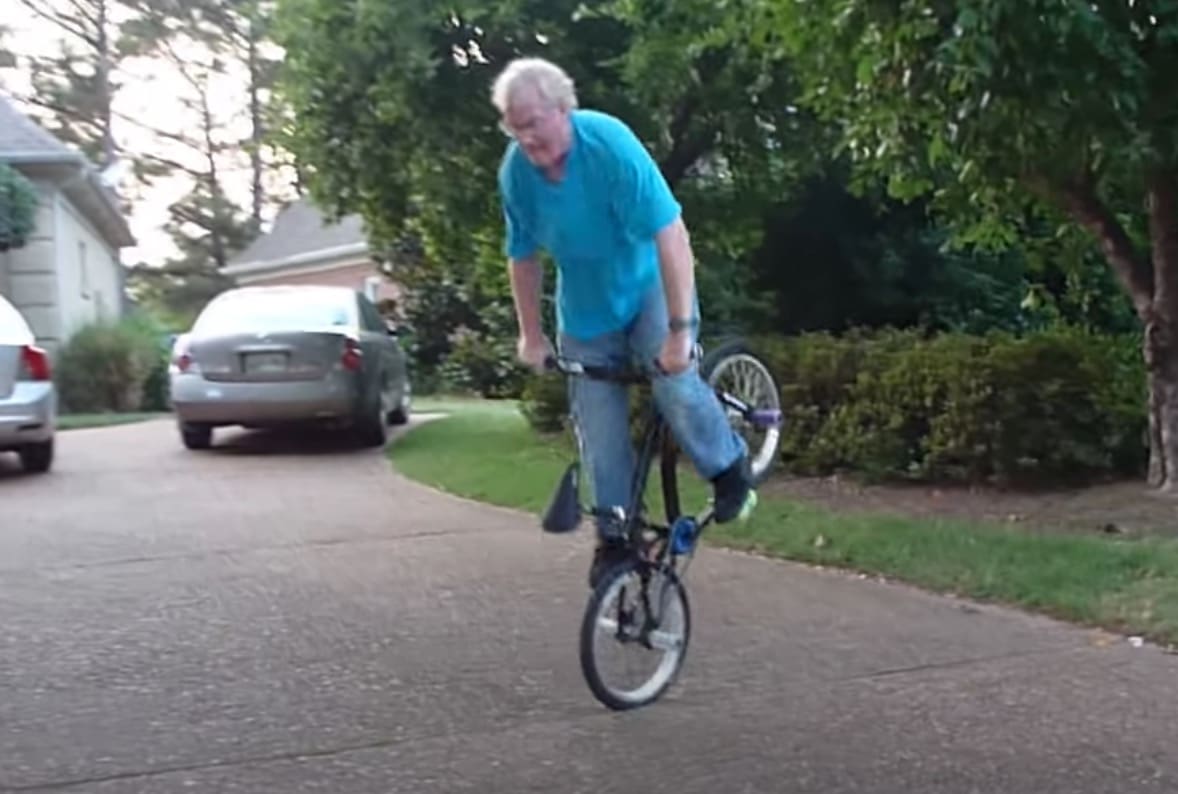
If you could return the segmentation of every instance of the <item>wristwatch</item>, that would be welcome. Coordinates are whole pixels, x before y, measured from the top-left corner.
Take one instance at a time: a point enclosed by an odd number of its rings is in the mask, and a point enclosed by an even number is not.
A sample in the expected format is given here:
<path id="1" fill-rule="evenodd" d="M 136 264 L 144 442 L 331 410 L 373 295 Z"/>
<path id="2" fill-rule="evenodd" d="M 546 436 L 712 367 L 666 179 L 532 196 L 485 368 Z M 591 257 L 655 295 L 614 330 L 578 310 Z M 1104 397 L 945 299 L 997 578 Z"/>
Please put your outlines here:
<path id="1" fill-rule="evenodd" d="M 675 317 L 670 319 L 669 324 L 669 329 L 673 332 L 677 332 L 694 328 L 698 325 L 698 321 L 694 318 L 681 318 Z"/>

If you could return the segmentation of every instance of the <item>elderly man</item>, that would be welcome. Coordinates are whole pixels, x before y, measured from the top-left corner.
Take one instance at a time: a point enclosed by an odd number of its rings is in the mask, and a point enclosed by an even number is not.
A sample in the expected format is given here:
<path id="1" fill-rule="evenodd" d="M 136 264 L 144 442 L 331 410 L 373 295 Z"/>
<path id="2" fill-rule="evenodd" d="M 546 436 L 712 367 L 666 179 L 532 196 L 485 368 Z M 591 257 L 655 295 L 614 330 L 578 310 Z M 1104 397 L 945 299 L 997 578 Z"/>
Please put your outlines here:
<path id="1" fill-rule="evenodd" d="M 677 440 L 700 474 L 713 484 L 715 517 L 719 523 L 746 517 L 756 501 L 750 482 L 747 447 L 727 422 L 722 406 L 700 375 L 692 356 L 699 321 L 693 255 L 679 204 L 649 153 L 625 123 L 605 113 L 578 108 L 573 82 L 561 68 L 540 58 L 521 58 L 510 63 L 496 79 L 491 98 L 500 113 L 503 130 L 511 137 L 498 174 L 506 225 L 506 251 L 520 334 L 517 352 L 523 362 L 538 369 L 553 349 L 542 329 L 540 315 L 541 268 L 536 255 L 545 248 L 558 265 L 557 312 L 561 353 L 587 364 L 606 364 L 637 360 L 651 367 L 653 395 Z M 628 395 L 621 385 L 578 378 L 571 386 L 571 406 L 598 509 L 627 505 L 635 457 L 628 430 Z M 599 544 L 590 575 L 590 584 L 618 556 L 621 538 L 616 523 L 598 517 Z"/>

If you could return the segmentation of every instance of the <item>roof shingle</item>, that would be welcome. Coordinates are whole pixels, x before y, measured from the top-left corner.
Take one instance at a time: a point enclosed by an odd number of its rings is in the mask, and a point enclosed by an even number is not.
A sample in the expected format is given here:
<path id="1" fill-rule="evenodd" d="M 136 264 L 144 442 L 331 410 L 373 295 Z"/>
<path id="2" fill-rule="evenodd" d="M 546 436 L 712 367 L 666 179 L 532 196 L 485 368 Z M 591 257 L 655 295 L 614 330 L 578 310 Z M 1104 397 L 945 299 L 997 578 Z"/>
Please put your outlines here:
<path id="1" fill-rule="evenodd" d="M 47 155 L 47 159 L 67 159 L 79 156 L 73 150 L 24 114 L 6 96 L 0 95 L 0 159 L 9 156 Z"/>
<path id="2" fill-rule="evenodd" d="M 251 263 L 274 262 L 291 257 L 344 246 L 363 244 L 367 242 L 362 220 L 358 215 L 345 216 L 336 224 L 325 224 L 323 216 L 307 197 L 291 203 L 279 213 L 270 232 L 259 237 L 245 249 L 231 259 L 229 266 Z"/>

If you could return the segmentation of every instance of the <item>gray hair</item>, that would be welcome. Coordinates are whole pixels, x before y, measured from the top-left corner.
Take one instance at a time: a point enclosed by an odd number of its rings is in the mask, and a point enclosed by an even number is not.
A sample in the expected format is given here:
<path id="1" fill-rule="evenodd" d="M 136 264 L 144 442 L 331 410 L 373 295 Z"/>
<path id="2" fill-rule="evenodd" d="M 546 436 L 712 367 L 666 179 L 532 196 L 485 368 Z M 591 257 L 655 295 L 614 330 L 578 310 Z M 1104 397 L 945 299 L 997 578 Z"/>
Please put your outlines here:
<path id="1" fill-rule="evenodd" d="M 563 110 L 569 110 L 577 106 L 577 98 L 573 80 L 565 71 L 555 64 L 542 58 L 516 58 L 508 64 L 495 80 L 492 91 L 492 101 L 501 113 L 505 113 L 510 104 L 521 89 L 528 87 L 534 88 L 541 100 L 554 105 Z"/>

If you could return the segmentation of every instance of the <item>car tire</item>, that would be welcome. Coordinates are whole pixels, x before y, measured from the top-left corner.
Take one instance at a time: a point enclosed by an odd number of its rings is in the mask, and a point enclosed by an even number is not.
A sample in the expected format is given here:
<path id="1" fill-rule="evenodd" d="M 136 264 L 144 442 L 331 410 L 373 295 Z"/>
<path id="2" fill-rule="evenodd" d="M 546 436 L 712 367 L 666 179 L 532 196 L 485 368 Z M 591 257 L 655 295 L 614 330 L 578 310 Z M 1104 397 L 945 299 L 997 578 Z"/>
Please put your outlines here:
<path id="1" fill-rule="evenodd" d="M 388 442 L 388 429 L 382 403 L 379 396 L 374 407 L 369 407 L 357 420 L 355 426 L 355 433 L 359 444 L 365 447 L 382 447 Z"/>
<path id="2" fill-rule="evenodd" d="M 186 423 L 182 423 L 180 429 L 182 440 L 186 448 L 190 450 L 202 450 L 209 449 L 212 444 L 213 428 L 206 425 L 198 425 Z"/>
<path id="3" fill-rule="evenodd" d="M 19 450 L 19 455 L 23 469 L 29 473 L 45 473 L 51 469 L 54 458 L 54 440 L 50 439 L 46 441 L 26 445 Z"/>
<path id="4" fill-rule="evenodd" d="M 402 391 L 402 398 L 399 406 L 391 411 L 389 415 L 389 422 L 393 425 L 403 425 L 409 422 L 411 410 L 411 387 L 407 381 Z"/>

